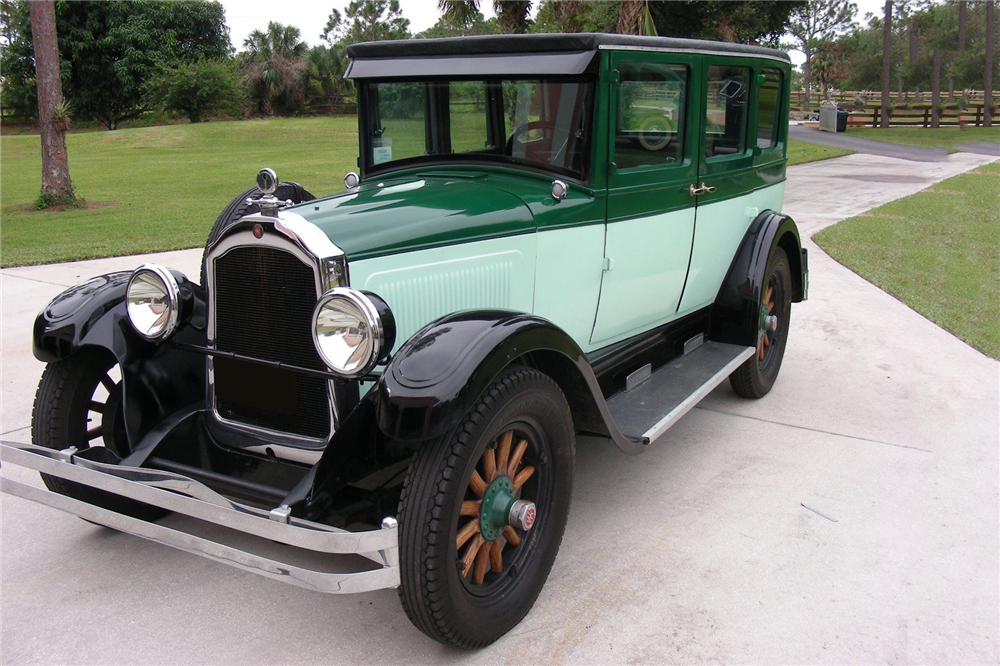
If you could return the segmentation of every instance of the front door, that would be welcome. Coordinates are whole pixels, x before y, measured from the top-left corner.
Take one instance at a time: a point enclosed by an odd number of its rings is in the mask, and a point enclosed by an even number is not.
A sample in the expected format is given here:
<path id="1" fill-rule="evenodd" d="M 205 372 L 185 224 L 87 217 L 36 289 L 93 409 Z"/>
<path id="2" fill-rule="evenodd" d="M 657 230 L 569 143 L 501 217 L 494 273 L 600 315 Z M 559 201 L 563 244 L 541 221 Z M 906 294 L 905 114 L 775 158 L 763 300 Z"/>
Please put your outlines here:
<path id="1" fill-rule="evenodd" d="M 612 105 L 609 132 L 611 138 L 605 254 L 599 306 L 591 340 L 593 348 L 613 343 L 676 318 L 687 274 L 695 223 L 695 200 L 689 192 L 697 177 L 700 122 L 690 112 L 692 102 L 701 99 L 701 81 L 694 76 L 699 56 L 648 52 L 613 52 L 608 55 Z"/>

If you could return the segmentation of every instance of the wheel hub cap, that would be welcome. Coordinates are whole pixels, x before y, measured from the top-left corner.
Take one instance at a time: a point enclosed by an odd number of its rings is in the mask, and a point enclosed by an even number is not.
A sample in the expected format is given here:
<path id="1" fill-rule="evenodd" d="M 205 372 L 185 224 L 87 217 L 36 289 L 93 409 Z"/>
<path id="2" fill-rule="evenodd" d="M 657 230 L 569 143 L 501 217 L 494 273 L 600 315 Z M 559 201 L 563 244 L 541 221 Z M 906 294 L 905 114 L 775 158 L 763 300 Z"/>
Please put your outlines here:
<path id="1" fill-rule="evenodd" d="M 513 483 L 509 476 L 498 476 L 487 489 L 482 500 L 482 505 L 480 513 L 480 531 L 485 540 L 492 541 L 498 538 L 508 524 L 511 511 L 515 502 Z"/>

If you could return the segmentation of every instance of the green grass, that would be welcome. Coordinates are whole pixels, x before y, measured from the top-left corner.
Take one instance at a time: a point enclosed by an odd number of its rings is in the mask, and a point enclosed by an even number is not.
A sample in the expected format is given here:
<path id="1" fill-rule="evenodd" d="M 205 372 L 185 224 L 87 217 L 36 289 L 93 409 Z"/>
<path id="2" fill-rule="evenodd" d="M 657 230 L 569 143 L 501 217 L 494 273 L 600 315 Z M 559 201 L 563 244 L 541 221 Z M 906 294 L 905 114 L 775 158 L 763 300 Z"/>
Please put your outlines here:
<path id="1" fill-rule="evenodd" d="M 919 193 L 890 203 L 839 223 L 816 234 L 813 239 L 835 259 L 978 349 L 995 358 L 1000 358 L 1000 163 L 993 163 L 941 182 Z"/>
<path id="2" fill-rule="evenodd" d="M 846 135 L 861 138 L 890 143 L 931 148 L 936 147 L 946 148 L 951 152 L 955 152 L 955 146 L 962 143 L 985 141 L 1000 142 L 1000 125 L 991 128 L 979 127 L 947 127 L 934 129 L 922 128 L 899 127 L 882 129 L 878 128 L 850 128 Z"/>
<path id="3" fill-rule="evenodd" d="M 312 118 L 225 121 L 103 131 L 70 132 L 68 139 L 71 173 L 76 192 L 86 200 L 89 208 L 63 211 L 30 211 L 39 194 L 40 150 L 38 135 L 5 135 L 0 138 L 0 266 L 14 266 L 197 247 L 202 245 L 217 215 L 231 198 L 254 183 L 256 171 L 263 166 L 275 168 L 280 178 L 299 181 L 317 196 L 341 190 L 344 173 L 357 167 L 357 121 L 355 117 L 316 117 Z M 789 148 L 790 165 L 842 155 L 849 151 L 791 141 Z M 422 149 L 422 132 L 405 132 L 407 121 L 393 121 L 396 157 L 407 152 L 418 139 Z M 469 136 L 485 134 L 470 126 Z M 481 137 L 469 144 L 481 147 Z"/>
<path id="4" fill-rule="evenodd" d="M 40 145 L 38 135 L 0 136 L 0 263 L 4 266 L 33 264 L 195 247 L 202 246 L 215 218 L 232 197 L 254 184 L 257 170 L 265 165 L 274 168 L 282 179 L 298 181 L 318 195 L 342 190 L 344 173 L 357 167 L 357 119 L 353 117 L 319 117 L 191 124 L 68 134 L 70 170 L 76 192 L 88 202 L 89 209 L 60 211 L 27 211 L 40 193 Z"/>
<path id="5" fill-rule="evenodd" d="M 853 154 L 853 151 L 834 147 L 813 144 L 801 141 L 789 140 L 788 153 L 788 165 L 800 164 L 822 160 Z"/>

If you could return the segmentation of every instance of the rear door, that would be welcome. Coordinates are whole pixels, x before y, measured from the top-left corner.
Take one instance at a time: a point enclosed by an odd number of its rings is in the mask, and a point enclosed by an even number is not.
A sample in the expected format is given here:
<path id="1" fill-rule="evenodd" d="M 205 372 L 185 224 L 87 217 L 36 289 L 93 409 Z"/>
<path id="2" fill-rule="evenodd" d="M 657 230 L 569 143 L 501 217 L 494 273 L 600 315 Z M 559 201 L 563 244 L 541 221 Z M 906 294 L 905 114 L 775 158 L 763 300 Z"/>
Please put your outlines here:
<path id="1" fill-rule="evenodd" d="M 689 192 L 698 175 L 699 118 L 691 113 L 701 96 L 701 81 L 695 76 L 700 55 L 623 51 L 609 53 L 607 79 L 611 98 L 607 224 L 605 244 L 605 263 L 598 310 L 591 340 L 592 348 L 612 343 L 668 321 L 676 316 L 687 274 L 695 221 L 695 200 Z"/>
<path id="2" fill-rule="evenodd" d="M 734 256 L 750 224 L 760 211 L 767 209 L 780 210 L 783 193 L 784 162 L 776 134 L 778 113 L 775 106 L 782 98 L 782 72 L 761 66 L 752 59 L 715 56 L 705 56 L 702 77 L 701 122 L 698 181 L 703 190 L 697 197 L 697 212 L 689 273 L 678 314 L 685 314 L 714 303 Z M 766 118 L 758 119 L 758 102 L 762 97 L 771 101 L 765 107 Z"/>

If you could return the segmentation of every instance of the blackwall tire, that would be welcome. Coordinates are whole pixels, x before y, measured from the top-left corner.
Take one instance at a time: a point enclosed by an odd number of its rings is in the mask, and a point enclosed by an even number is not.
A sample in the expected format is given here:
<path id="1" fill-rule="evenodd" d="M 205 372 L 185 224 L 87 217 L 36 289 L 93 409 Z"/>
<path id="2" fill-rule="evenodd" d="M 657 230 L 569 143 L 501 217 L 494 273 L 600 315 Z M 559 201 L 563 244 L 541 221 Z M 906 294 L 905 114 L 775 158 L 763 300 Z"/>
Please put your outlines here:
<path id="1" fill-rule="evenodd" d="M 772 253 L 767 272 L 767 279 L 763 286 L 757 316 L 754 326 L 758 331 L 757 352 L 730 376 L 731 386 L 737 394 L 745 398 L 758 399 L 767 394 L 772 388 L 780 370 L 788 337 L 791 307 L 792 284 L 790 264 L 786 253 L 780 246 Z M 764 322 L 772 314 L 775 318 L 777 329 L 770 331 Z M 760 309 L 768 310 L 765 316 Z"/>
<path id="2" fill-rule="evenodd" d="M 116 463 L 128 453 L 120 396 L 114 393 L 121 390 L 120 382 L 114 389 L 107 383 L 110 379 L 109 371 L 117 363 L 110 353 L 97 348 L 84 348 L 63 359 L 47 364 L 37 388 L 33 407 L 31 428 L 32 444 L 59 451 L 73 446 L 80 451 L 91 449 L 89 457 L 100 462 Z M 41 474 L 44 484 L 51 491 L 123 514 L 152 521 L 169 513 L 165 510 L 46 474 Z M 99 405 L 102 412 L 99 424 L 94 419 L 95 391 L 102 383 L 108 388 L 108 399 Z"/>
<path id="3" fill-rule="evenodd" d="M 449 434 L 425 443 L 412 462 L 402 493 L 399 511 L 400 569 L 400 598 L 405 612 L 416 627 L 437 641 L 464 649 L 480 648 L 492 643 L 520 622 L 532 607 L 552 567 L 567 521 L 571 494 L 575 436 L 569 407 L 560 389 L 548 376 L 524 366 L 506 370 L 483 394 L 458 427 Z M 475 540 L 458 543 L 459 529 L 478 519 L 463 511 L 476 496 L 471 494 L 473 476 L 487 475 L 480 466 L 488 455 L 496 464 L 491 489 L 519 479 L 518 498 L 536 503 L 537 519 L 528 531 L 506 526 L 497 538 L 484 540 L 477 523 L 475 538 L 483 542 L 476 553 L 486 552 L 487 572 L 463 567 L 459 553 L 468 553 Z M 493 548 L 497 549 L 499 570 L 493 566 Z M 516 457 L 522 438 L 525 443 L 521 457 Z M 480 567 L 477 555 L 470 567 Z M 504 467 L 498 466 L 505 449 Z"/>

